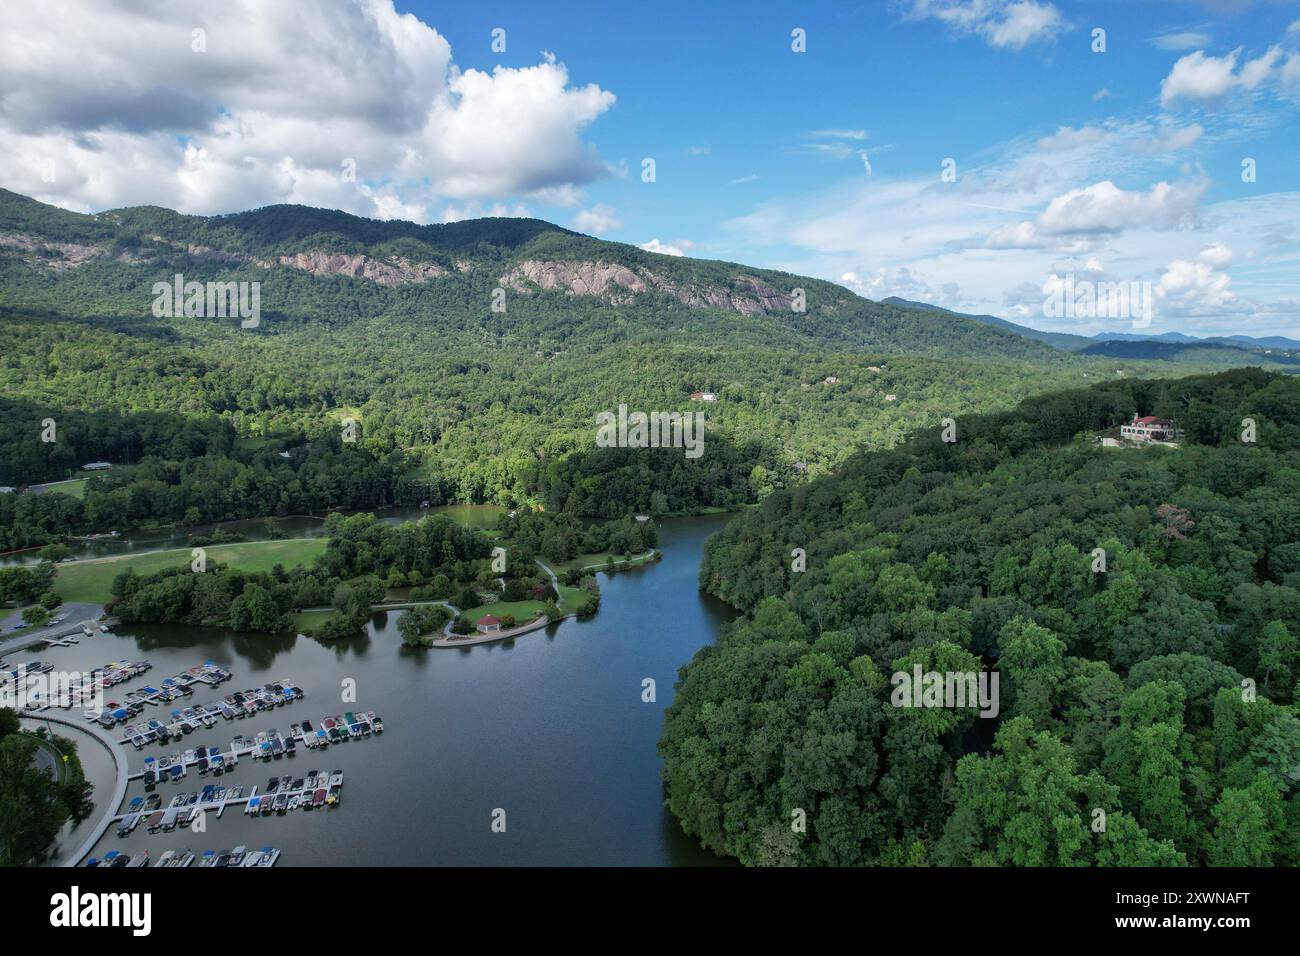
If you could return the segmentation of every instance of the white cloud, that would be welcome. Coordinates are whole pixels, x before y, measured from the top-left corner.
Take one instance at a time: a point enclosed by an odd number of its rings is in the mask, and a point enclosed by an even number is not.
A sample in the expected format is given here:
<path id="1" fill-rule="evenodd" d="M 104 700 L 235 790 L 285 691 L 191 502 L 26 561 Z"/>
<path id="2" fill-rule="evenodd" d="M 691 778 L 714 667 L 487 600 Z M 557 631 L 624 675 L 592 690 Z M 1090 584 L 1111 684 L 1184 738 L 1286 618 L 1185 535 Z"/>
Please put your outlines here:
<path id="1" fill-rule="evenodd" d="M 1171 153 L 1157 147 L 1182 144 L 1185 155 L 1221 130 L 1208 118 L 1200 134 L 1157 113 L 1149 120 L 1098 122 L 1101 139 L 1090 134 L 1073 143 L 1040 134 L 986 146 L 987 163 L 960 164 L 957 183 L 941 183 L 937 174 L 848 176 L 821 190 L 757 202 L 747 214 L 724 222 L 726 245 L 710 244 L 721 256 L 835 280 L 872 299 L 894 295 L 933 302 L 958 311 L 995 314 L 1036 327 L 1085 334 L 1114 327 L 1114 321 L 1057 320 L 1044 317 L 1042 288 L 1048 276 L 1070 273 L 1096 280 L 1157 283 L 1179 259 L 1190 263 L 1199 280 L 1200 304 L 1189 312 L 1190 285 L 1176 270 L 1165 283 L 1164 326 L 1193 334 L 1300 334 L 1300 192 L 1271 192 L 1209 203 L 1206 180 L 1171 178 Z M 1195 161 L 1179 168 L 1182 176 L 1200 176 Z M 1214 273 L 1230 275 L 1231 301 Z M 987 237 L 997 234 L 1003 241 L 991 249 Z"/>
<path id="2" fill-rule="evenodd" d="M 1160 181 L 1147 192 L 1123 190 L 1108 180 L 1075 189 L 1053 198 L 1041 215 L 1034 221 L 1024 221 L 994 230 L 985 243 L 991 249 L 1053 248 L 1059 246 L 1058 237 L 1076 238 L 1080 236 L 1114 233 L 1137 227 L 1159 230 L 1171 229 L 1194 222 L 1199 199 L 1206 189 L 1206 183 L 1172 185 Z"/>
<path id="3" fill-rule="evenodd" d="M 1239 48 L 1222 57 L 1208 56 L 1201 50 L 1181 57 L 1161 83 L 1161 104 L 1166 107 L 1180 99 L 1205 102 L 1217 100 L 1239 90 L 1248 91 L 1254 90 L 1269 77 L 1283 51 L 1275 45 L 1258 57 L 1245 61 L 1238 71 L 1237 66 L 1242 50 Z"/>
<path id="4" fill-rule="evenodd" d="M 980 35 L 991 47 L 1019 50 L 1036 43 L 1053 41 L 1058 36 L 1072 29 L 1054 5 L 1033 0 L 912 0 L 909 13 L 913 19 L 935 18 L 957 33 Z"/>
<path id="5" fill-rule="evenodd" d="M 752 173 L 751 174 L 733 179 L 728 182 L 728 185 L 738 185 L 745 184 L 759 180 L 761 178 L 758 174 Z"/>
<path id="6" fill-rule="evenodd" d="M 679 240 L 672 244 L 660 242 L 659 238 L 654 238 L 647 242 L 639 245 L 641 249 L 651 252 L 673 256 L 685 256 L 687 251 L 693 244 L 687 241 Z"/>
<path id="7" fill-rule="evenodd" d="M 1150 43 L 1160 49 L 1171 51 L 1190 50 L 1207 47 L 1212 41 L 1212 37 L 1207 33 L 1197 30 L 1171 30 L 1149 38 Z"/>
<path id="8" fill-rule="evenodd" d="M 589 209 L 580 211 L 574 218 L 573 225 L 576 230 L 593 235 L 601 235 L 621 228 L 623 224 L 618 217 L 615 209 L 604 203 L 597 203 Z"/>
<path id="9" fill-rule="evenodd" d="M 72 208 L 95 209 L 131 203 L 158 203 L 189 212 L 219 212 L 276 202 L 309 202 L 376 216 L 395 214 L 426 222 L 445 200 L 500 200 L 558 194 L 608 174 L 610 169 L 582 138 L 587 127 L 614 104 L 614 95 L 594 85 L 573 86 L 565 66 L 549 55 L 533 66 L 485 71 L 457 68 L 447 39 L 412 15 L 396 13 L 391 0 L 368 0 L 322 5 L 304 0 L 149 3 L 147 12 L 124 17 L 117 4 L 82 0 L 54 0 L 6 9 L 6 39 L 0 50 L 0 165 L 11 188 Z M 56 180 L 45 183 L 39 174 L 46 160 L 55 162 Z M 205 52 L 193 50 L 195 26 L 204 29 Z M 348 160 L 355 164 L 355 181 L 341 175 Z"/>
<path id="10" fill-rule="evenodd" d="M 1176 259 L 1170 263 L 1154 288 L 1159 313 L 1163 316 L 1219 315 L 1227 311 L 1238 311 L 1240 307 L 1235 294 L 1230 290 L 1231 278 L 1208 262 L 1200 260 Z"/>

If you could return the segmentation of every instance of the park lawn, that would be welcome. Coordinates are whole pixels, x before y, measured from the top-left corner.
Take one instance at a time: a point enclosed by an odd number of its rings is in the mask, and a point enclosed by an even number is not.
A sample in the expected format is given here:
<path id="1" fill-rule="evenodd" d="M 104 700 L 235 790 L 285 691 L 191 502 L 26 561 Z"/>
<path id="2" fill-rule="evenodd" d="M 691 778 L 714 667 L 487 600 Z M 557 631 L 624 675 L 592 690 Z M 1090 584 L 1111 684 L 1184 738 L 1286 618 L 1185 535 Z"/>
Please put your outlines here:
<path id="1" fill-rule="evenodd" d="M 293 626 L 298 634 L 320 626 L 335 616 L 337 612 L 333 610 L 312 610 L 299 612 L 292 615 Z"/>
<path id="2" fill-rule="evenodd" d="M 590 595 L 584 588 L 561 585 L 559 589 L 560 600 L 559 607 L 565 613 L 575 612 L 586 602 Z"/>
<path id="3" fill-rule="evenodd" d="M 111 599 L 111 584 L 116 575 L 130 566 L 138 575 L 148 575 L 166 569 L 190 565 L 191 549 L 183 548 L 135 555 L 95 559 L 59 564 L 54 589 L 67 602 L 105 603 Z M 329 539 L 317 537 L 287 539 L 206 546 L 205 551 L 209 562 L 217 562 L 250 572 L 269 572 L 278 563 L 287 569 L 309 563 L 324 552 Z"/>
<path id="4" fill-rule="evenodd" d="M 43 486 L 43 494 L 57 493 L 64 494 L 77 499 L 83 499 L 89 478 L 78 478 L 65 481 L 47 484 Z"/>
<path id="5" fill-rule="evenodd" d="M 525 623 L 544 611 L 544 602 L 536 600 L 525 600 L 513 602 L 500 601 L 470 609 L 461 613 L 460 617 L 473 625 L 484 615 L 490 614 L 500 619 L 506 614 L 514 615 L 516 626 Z"/>
<path id="6" fill-rule="evenodd" d="M 559 575 L 568 571 L 581 568 L 593 571 L 604 568 L 609 562 L 620 563 L 626 561 L 632 566 L 648 561 L 653 557 L 653 553 L 646 555 L 637 555 L 627 558 L 622 554 L 606 552 L 580 554 L 569 560 L 559 563 L 546 562 Z"/>

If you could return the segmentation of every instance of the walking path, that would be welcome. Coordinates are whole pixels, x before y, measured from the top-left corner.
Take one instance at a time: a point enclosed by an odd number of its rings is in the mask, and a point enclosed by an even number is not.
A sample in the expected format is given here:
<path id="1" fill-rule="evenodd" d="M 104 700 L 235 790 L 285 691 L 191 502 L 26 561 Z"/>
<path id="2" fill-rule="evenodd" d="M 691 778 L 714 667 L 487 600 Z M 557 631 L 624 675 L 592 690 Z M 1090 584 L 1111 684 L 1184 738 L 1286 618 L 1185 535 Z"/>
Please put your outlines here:
<path id="1" fill-rule="evenodd" d="M 37 723 L 58 723 L 90 736 L 108 751 L 114 762 L 116 770 L 116 782 L 112 796 L 105 802 L 103 815 L 82 844 L 73 854 L 65 858 L 61 865 L 67 867 L 75 867 L 88 855 L 116 817 L 127 790 L 129 773 L 126 753 L 118 742 L 97 725 L 56 715 L 46 713 L 37 718 L 25 717 L 21 719 Z"/>

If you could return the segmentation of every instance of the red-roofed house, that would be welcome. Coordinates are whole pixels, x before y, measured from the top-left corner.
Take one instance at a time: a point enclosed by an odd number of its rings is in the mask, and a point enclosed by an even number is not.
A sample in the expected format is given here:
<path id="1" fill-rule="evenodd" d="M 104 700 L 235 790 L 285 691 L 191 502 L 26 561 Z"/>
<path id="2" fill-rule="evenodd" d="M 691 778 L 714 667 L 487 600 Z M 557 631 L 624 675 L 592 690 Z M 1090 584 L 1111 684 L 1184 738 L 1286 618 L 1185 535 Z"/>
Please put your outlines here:
<path id="1" fill-rule="evenodd" d="M 494 616 L 490 615 L 486 615 L 477 620 L 477 630 L 481 633 L 490 633 L 499 631 L 502 623 Z"/>
<path id="2" fill-rule="evenodd" d="M 1121 426 L 1121 436 L 1126 439 L 1143 442 L 1164 441 L 1175 441 L 1175 423 L 1171 420 L 1150 416 L 1138 417 L 1135 413 L 1131 422 Z"/>

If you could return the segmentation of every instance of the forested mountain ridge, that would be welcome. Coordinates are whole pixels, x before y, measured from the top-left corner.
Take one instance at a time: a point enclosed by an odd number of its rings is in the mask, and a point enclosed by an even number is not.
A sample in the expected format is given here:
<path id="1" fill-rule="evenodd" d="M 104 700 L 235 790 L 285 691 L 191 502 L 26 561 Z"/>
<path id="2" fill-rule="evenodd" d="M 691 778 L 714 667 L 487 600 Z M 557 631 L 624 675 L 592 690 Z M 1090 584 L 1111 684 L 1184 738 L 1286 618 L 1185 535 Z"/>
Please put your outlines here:
<path id="1" fill-rule="evenodd" d="M 1300 859 L 1300 383 L 1294 377 L 1240 370 L 1177 380 L 1120 382 L 1032 398 L 1008 412 L 958 418 L 954 443 L 930 429 L 892 450 L 855 454 L 832 475 L 774 494 L 709 540 L 700 586 L 748 612 L 684 668 L 660 744 L 671 810 L 705 845 L 749 863 L 1019 865 L 1295 865 Z M 973 708 L 909 709 L 891 705 L 891 675 L 918 667 L 943 672 L 998 671 L 1002 695 L 997 719 L 980 719 Z M 1087 438 L 1136 412 L 1174 417 L 1187 434 L 1182 448 L 1100 448 Z M 795 810 L 806 813 L 806 835 L 789 825 Z M 794 548 L 806 553 L 806 571 L 795 566 Z"/>
<path id="2" fill-rule="evenodd" d="M 492 290 L 504 287 L 510 294 L 507 309 L 533 297 L 590 298 L 606 318 L 638 300 L 673 314 L 673 325 L 656 329 L 706 335 L 741 335 L 749 342 L 791 347 L 1052 361 L 1052 350 L 968 320 L 870 302 L 831 282 L 729 263 L 663 255 L 582 235 L 533 219 L 492 218 L 434 225 L 364 219 L 341 212 L 286 205 L 215 217 L 187 216 L 157 207 L 134 207 L 88 216 L 56 209 L 0 189 L 0 264 L 5 293 L 0 305 L 146 317 L 153 284 L 177 271 L 194 280 L 259 280 L 267 334 L 283 323 L 321 322 L 333 326 L 365 317 L 406 315 L 456 330 L 468 318 L 491 314 Z M 294 272 L 335 280 L 314 285 L 309 295 Z M 804 311 L 792 309 L 796 289 L 803 289 Z M 735 324 L 717 313 L 739 314 L 752 321 Z M 552 314 L 548 326 L 566 317 Z"/>
<path id="3" fill-rule="evenodd" d="M 859 446 L 885 448 L 942 417 L 1007 407 L 1031 394 L 1119 375 L 1168 374 L 1156 365 L 1079 357 L 976 322 L 869 302 L 834 284 L 738 265 L 659 255 L 582 236 L 536 220 L 486 219 L 431 226 L 368 220 L 329 210 L 280 205 L 226 216 L 197 218 L 150 206 L 83 216 L 0 191 L 0 486 L 73 478 L 86 461 L 112 461 L 114 472 L 89 479 L 82 495 L 0 496 L 0 550 L 44 544 L 68 533 L 405 504 L 488 501 L 605 517 L 739 507 L 830 469 Z M 709 450 L 699 461 L 684 461 L 680 451 L 595 449 L 595 416 L 624 404 L 635 410 L 704 411 Z M 246 329 L 237 318 L 153 312 L 154 285 L 178 274 L 188 281 L 259 282 L 261 322 Z M 341 427 L 349 420 L 358 426 L 355 444 L 340 443 Z M 807 294 L 807 313 L 790 308 L 797 288 Z M 57 422 L 57 441 L 42 439 L 46 420 Z"/>

